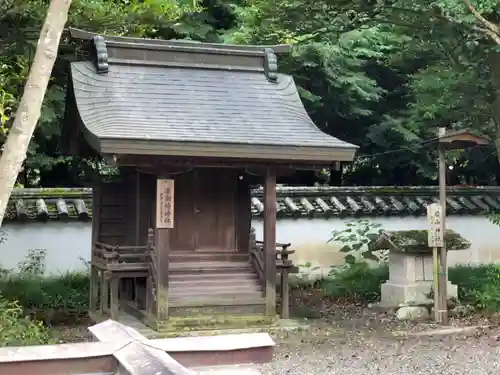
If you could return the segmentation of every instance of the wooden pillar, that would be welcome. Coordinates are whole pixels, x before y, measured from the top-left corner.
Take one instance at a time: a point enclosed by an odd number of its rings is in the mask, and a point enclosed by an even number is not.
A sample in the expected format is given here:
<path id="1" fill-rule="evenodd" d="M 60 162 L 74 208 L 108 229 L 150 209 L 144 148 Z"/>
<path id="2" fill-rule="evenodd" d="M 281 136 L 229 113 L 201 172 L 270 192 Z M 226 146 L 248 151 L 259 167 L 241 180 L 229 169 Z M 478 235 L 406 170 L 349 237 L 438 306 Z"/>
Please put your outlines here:
<path id="1" fill-rule="evenodd" d="M 89 311 L 92 313 L 96 312 L 97 310 L 98 288 L 99 284 L 98 276 L 99 278 L 97 267 L 91 264 L 90 269 L 91 267 L 90 274 L 90 286 L 89 307 Z"/>
<path id="2" fill-rule="evenodd" d="M 101 313 L 103 312 L 103 279 L 99 280 L 99 271 L 94 265 L 94 248 L 95 244 L 99 239 L 101 203 L 101 190 L 99 182 L 97 180 L 93 182 L 92 197 L 92 234 L 90 248 L 91 246 L 91 256 L 90 263 L 91 267 L 90 274 L 90 285 L 89 308 L 89 313 L 97 312 L 97 302 L 99 291 L 99 286 L 101 289 L 100 296 L 101 300 L 99 305 Z"/>
<path id="3" fill-rule="evenodd" d="M 286 267 L 282 268 L 281 277 L 281 318 L 286 319 L 290 318 L 289 317 L 289 286 L 288 269 L 289 268 Z"/>
<path id="4" fill-rule="evenodd" d="M 264 189 L 264 271 L 266 283 L 265 289 L 266 303 L 266 315 L 273 316 L 276 314 L 276 209 L 276 172 L 272 169 L 267 169 L 265 178 Z"/>
<path id="5" fill-rule="evenodd" d="M 116 277 L 117 276 L 112 276 L 110 282 L 110 316 L 112 320 L 118 321 L 119 315 L 119 298 L 118 293 L 119 295 L 120 278 Z"/>
<path id="6" fill-rule="evenodd" d="M 173 226 L 174 195 L 173 184 L 167 184 L 164 177 L 159 176 L 157 180 L 156 199 L 156 210 L 155 231 L 156 237 L 155 242 L 156 246 L 157 266 L 157 276 L 158 280 L 155 280 L 157 293 L 156 304 L 157 317 L 159 321 L 168 319 L 168 307 L 169 259 L 170 243 L 169 238 L 170 230 Z M 170 207 L 171 212 L 167 207 L 169 201 L 171 205 Z M 173 220 L 167 224 L 168 219 Z M 166 191 L 170 189 L 168 193 Z"/>
<path id="7" fill-rule="evenodd" d="M 93 185 L 92 192 L 92 236 L 91 251 L 95 243 L 99 241 L 100 224 L 101 204 L 101 188 L 100 183 L 96 181 Z M 93 259 L 93 250 L 91 256 Z"/>
<path id="8" fill-rule="evenodd" d="M 142 212 L 141 201 L 141 174 L 136 169 L 136 176 L 135 181 L 136 185 L 135 192 L 135 198 L 134 196 L 135 202 L 135 246 L 139 246 L 143 245 L 143 238 L 141 238 L 141 216 Z"/>
<path id="9" fill-rule="evenodd" d="M 108 312 L 109 308 L 109 291 L 108 276 L 106 272 L 107 271 L 101 271 L 101 293 L 100 310 L 101 314 L 104 314 Z"/>

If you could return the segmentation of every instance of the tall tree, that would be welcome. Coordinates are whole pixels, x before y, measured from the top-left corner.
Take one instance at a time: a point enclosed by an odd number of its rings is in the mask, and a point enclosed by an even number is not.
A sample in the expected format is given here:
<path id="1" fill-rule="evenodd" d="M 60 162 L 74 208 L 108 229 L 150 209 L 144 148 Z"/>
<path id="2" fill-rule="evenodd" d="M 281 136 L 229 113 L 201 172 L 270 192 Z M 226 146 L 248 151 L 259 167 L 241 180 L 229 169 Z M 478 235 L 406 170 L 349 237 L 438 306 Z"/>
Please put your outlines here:
<path id="1" fill-rule="evenodd" d="M 0 198 L 0 226 L 3 220 L 9 198 L 26 155 L 30 141 L 40 116 L 42 104 L 54 64 L 58 53 L 58 49 L 62 33 L 67 20 L 71 0 L 52 0 L 49 6 L 45 20 L 40 35 L 35 55 L 21 101 L 17 110 L 14 122 L 3 147 L 3 151 L 0 157 Z"/>

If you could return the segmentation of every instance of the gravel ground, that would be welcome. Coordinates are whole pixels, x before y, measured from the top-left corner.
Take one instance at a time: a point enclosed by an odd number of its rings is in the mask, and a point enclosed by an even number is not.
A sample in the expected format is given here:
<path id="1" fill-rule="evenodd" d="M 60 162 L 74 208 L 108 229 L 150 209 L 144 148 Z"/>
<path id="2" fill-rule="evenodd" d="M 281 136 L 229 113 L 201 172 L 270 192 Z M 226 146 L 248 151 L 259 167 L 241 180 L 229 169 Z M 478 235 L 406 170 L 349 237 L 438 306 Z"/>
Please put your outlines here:
<path id="1" fill-rule="evenodd" d="M 451 318 L 449 323 L 450 327 L 465 327 L 490 325 L 494 328 L 461 335 L 445 336 L 411 336 L 423 332 L 433 331 L 443 328 L 431 322 L 403 322 L 396 319 L 394 313 L 383 312 L 368 308 L 362 304 L 334 301 L 316 298 L 306 304 L 321 312 L 320 319 L 310 320 L 311 331 L 274 338 L 278 344 L 274 361 L 259 367 L 263 375 L 320 375 L 324 374 L 361 375 L 404 375 L 408 374 L 415 375 L 493 375 L 500 374 L 500 330 L 498 317 L 486 317 L 480 314 L 459 318 Z M 304 306 L 304 295 L 300 297 Z M 406 333 L 410 334 L 409 338 L 404 338 Z"/>
<path id="2" fill-rule="evenodd" d="M 292 314 L 304 317 L 304 305 L 310 311 L 315 312 L 316 319 L 309 319 L 310 330 L 298 333 L 284 333 L 274 339 L 278 343 L 274 361 L 259 367 L 263 375 L 320 375 L 324 374 L 361 375 L 435 375 L 500 375 L 500 316 L 486 317 L 480 314 L 450 320 L 450 327 L 460 327 L 492 325 L 494 328 L 467 335 L 415 337 L 411 334 L 443 328 L 431 322 L 412 323 L 398 321 L 392 313 L 383 312 L 367 308 L 365 304 L 358 304 L 354 301 L 331 301 L 316 292 L 301 292 L 292 302 Z M 72 325 L 54 328 L 54 334 L 60 342 L 77 342 L 90 340 L 86 325 Z M 410 334 L 410 338 L 405 338 L 406 333 Z"/>
<path id="3" fill-rule="evenodd" d="M 500 349 L 496 338 L 498 334 L 488 330 L 480 337 L 438 337 L 400 340 L 388 337 L 382 337 L 377 334 L 365 335 L 359 332 L 342 334 L 338 331 L 329 338 L 317 339 L 293 337 L 284 340 L 278 345 L 274 361 L 259 367 L 263 375 L 288 374 L 286 375 L 331 374 L 366 375 L 368 370 L 370 374 L 399 375 L 430 375 L 434 374 L 445 375 L 473 375 L 500 374 Z"/>

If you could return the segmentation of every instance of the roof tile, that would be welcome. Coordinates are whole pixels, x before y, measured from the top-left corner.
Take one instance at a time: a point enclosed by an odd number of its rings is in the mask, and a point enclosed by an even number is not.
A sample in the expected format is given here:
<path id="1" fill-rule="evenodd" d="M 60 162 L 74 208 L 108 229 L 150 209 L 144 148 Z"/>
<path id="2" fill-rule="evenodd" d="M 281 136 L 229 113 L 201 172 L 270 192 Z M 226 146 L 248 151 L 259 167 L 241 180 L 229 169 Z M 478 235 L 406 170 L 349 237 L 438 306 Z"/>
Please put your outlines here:
<path id="1" fill-rule="evenodd" d="M 426 205 L 438 201 L 438 187 L 277 187 L 277 216 L 282 218 L 317 217 L 326 218 L 340 216 L 373 216 L 382 215 L 391 216 L 422 215 L 426 214 Z M 86 221 L 92 219 L 92 189 L 52 189 L 15 189 L 9 202 L 5 217 L 5 221 L 48 220 L 73 221 L 77 220 Z M 449 215 L 462 215 L 483 214 L 500 210 L 500 187 L 450 187 L 447 193 L 447 211 Z M 256 218 L 263 217 L 264 209 L 263 188 L 252 190 L 251 206 L 252 216 Z"/>
<path id="2" fill-rule="evenodd" d="M 292 77 L 287 75 L 279 74 L 277 84 L 270 83 L 262 73 L 216 69 L 171 68 L 135 65 L 110 65 L 108 74 L 99 74 L 91 62 L 77 62 L 71 64 L 72 80 L 79 113 L 87 129 L 99 138 L 130 139 L 142 139 L 178 142 L 188 141 L 193 142 L 224 143 L 259 145 L 355 148 L 356 147 L 324 133 L 315 126 L 304 109 Z"/>

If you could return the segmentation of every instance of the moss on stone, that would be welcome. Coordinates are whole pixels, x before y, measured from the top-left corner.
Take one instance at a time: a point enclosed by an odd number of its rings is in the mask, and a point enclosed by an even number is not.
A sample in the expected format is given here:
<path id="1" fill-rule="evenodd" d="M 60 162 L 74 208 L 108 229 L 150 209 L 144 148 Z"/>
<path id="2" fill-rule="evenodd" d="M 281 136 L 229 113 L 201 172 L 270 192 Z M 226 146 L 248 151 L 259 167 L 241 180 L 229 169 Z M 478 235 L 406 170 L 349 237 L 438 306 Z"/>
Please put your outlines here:
<path id="1" fill-rule="evenodd" d="M 170 332 L 174 332 L 181 333 L 187 331 L 192 331 L 212 329 L 258 328 L 258 327 L 270 325 L 276 322 L 277 317 L 270 317 L 262 315 L 244 315 L 238 316 L 237 315 L 219 315 L 174 317 L 171 317 L 167 320 L 157 321 L 157 330 L 163 334 Z"/>
<path id="2" fill-rule="evenodd" d="M 44 197 L 51 198 L 77 197 L 90 196 L 93 190 L 87 188 L 55 188 L 36 188 L 14 189 L 12 196 L 13 199 L 17 199 L 44 198 Z"/>
<path id="3" fill-rule="evenodd" d="M 427 230 L 407 230 L 405 231 L 400 231 L 384 232 L 375 245 L 377 250 L 388 249 L 392 251 L 396 251 L 408 253 L 424 253 L 432 251 L 432 249 L 428 247 L 428 234 Z M 470 242 L 460 235 L 452 230 L 447 230 L 445 233 L 446 246 L 448 250 L 464 250 L 470 247 Z"/>

